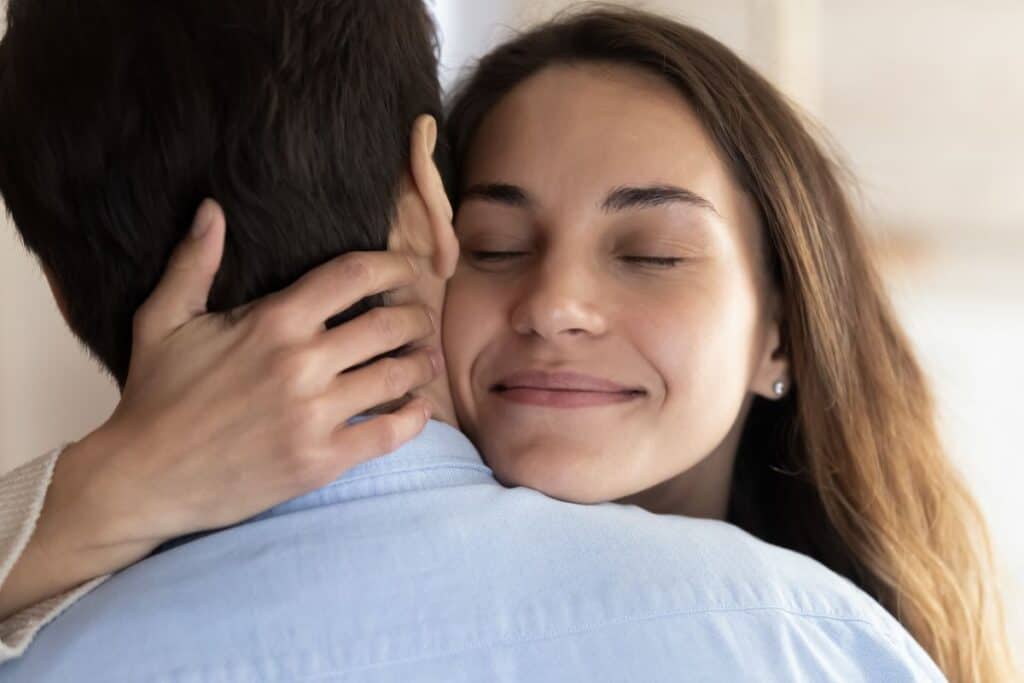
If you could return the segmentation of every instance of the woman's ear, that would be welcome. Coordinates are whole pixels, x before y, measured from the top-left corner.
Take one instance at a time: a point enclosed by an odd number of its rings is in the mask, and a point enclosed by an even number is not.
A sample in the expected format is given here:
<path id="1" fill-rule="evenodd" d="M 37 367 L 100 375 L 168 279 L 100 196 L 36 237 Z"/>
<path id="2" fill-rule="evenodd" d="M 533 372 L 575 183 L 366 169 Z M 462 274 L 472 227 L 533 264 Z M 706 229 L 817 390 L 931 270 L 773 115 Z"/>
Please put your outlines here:
<path id="1" fill-rule="evenodd" d="M 779 400 L 791 391 L 792 383 L 789 360 L 781 343 L 780 323 L 776 320 L 771 320 L 766 334 L 765 341 L 754 377 L 751 389 L 754 393 L 770 400 Z"/>
<path id="2" fill-rule="evenodd" d="M 431 264 L 436 274 L 446 280 L 454 274 L 459 256 L 459 245 L 453 229 L 453 209 L 447 196 L 441 176 L 433 157 L 438 136 L 437 122 L 431 115 L 421 115 L 414 123 L 411 136 L 410 165 L 411 180 L 426 210 L 433 250 Z"/>

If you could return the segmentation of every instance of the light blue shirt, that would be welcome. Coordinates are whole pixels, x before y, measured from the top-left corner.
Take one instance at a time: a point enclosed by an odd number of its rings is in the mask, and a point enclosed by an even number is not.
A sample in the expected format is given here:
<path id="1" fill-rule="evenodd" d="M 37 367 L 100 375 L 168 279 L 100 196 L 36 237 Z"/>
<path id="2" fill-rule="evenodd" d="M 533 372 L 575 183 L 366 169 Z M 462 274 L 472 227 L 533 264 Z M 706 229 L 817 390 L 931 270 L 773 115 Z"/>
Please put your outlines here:
<path id="1" fill-rule="evenodd" d="M 457 682 L 746 681 L 944 681 L 934 664 L 892 617 L 856 587 L 809 558 L 764 543 L 727 523 L 651 514 L 637 507 L 608 504 L 585 506 L 556 501 L 530 489 L 501 487 L 464 435 L 433 421 L 419 438 L 398 451 L 357 466 L 329 486 L 276 507 L 240 525 L 182 543 L 122 571 L 44 628 L 24 656 L 0 667 L 0 681 L 43 683 L 187 681 L 253 683 L 261 681 Z"/>

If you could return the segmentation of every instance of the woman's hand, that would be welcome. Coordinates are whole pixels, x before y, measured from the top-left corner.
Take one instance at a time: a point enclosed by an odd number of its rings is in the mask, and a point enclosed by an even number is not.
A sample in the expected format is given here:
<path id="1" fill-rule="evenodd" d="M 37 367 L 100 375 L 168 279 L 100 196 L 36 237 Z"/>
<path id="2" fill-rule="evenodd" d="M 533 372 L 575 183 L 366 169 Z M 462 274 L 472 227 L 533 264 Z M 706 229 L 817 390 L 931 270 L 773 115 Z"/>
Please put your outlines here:
<path id="1" fill-rule="evenodd" d="M 402 397 L 439 374 L 439 350 L 425 348 L 351 369 L 379 355 L 430 336 L 436 326 L 426 309 L 415 305 L 379 307 L 328 332 L 323 322 L 364 297 L 410 284 L 417 278 L 413 264 L 403 256 L 382 252 L 349 253 L 315 269 L 287 289 L 227 315 L 206 314 L 206 299 L 223 252 L 225 221 L 219 206 L 207 199 L 197 213 L 194 232 L 175 251 L 160 284 L 136 314 L 130 372 L 120 403 L 107 423 L 60 455 L 33 540 L 5 583 L 0 616 L 141 559 L 161 543 L 181 534 L 232 525 L 283 501 L 325 485 L 359 462 L 390 452 L 419 433 L 429 417 L 427 404 L 415 399 L 395 412 L 347 426 L 348 418 Z"/>

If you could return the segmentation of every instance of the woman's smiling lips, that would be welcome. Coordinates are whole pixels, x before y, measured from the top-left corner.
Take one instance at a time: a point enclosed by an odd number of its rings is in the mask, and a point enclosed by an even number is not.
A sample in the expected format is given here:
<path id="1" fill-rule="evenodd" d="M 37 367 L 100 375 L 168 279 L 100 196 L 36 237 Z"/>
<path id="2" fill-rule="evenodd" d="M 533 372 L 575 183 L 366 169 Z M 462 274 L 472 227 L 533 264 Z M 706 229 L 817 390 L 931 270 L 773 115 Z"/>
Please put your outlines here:
<path id="1" fill-rule="evenodd" d="M 578 408 L 627 402 L 647 394 L 642 388 L 627 387 L 605 379 L 572 372 L 550 372 L 531 370 L 518 372 L 507 376 L 493 386 L 491 391 L 506 401 L 523 404 L 559 408 Z"/>

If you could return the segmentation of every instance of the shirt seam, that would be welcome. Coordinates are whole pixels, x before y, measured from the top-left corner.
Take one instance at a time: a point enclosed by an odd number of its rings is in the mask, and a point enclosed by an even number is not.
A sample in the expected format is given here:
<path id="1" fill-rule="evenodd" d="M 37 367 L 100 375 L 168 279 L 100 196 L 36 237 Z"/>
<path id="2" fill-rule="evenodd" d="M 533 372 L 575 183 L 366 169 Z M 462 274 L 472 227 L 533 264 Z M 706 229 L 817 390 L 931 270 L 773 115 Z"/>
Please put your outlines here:
<path id="1" fill-rule="evenodd" d="M 388 476 L 421 472 L 438 469 L 456 469 L 471 470 L 485 475 L 493 481 L 492 471 L 484 466 L 469 464 L 454 465 L 449 463 L 383 472 L 368 473 L 355 477 L 333 482 L 316 490 L 280 504 L 252 518 L 246 522 L 259 522 L 306 510 L 312 507 L 317 507 L 321 504 L 303 500 L 308 496 L 314 496 L 329 493 L 333 493 L 341 496 L 337 502 L 350 502 L 362 499 L 382 497 L 416 491 L 429 491 L 461 486 L 467 486 L 479 483 L 472 481 L 460 481 L 408 487 L 398 486 L 391 490 L 348 495 L 344 490 L 347 485 Z"/>
<path id="2" fill-rule="evenodd" d="M 440 464 L 392 469 L 380 472 L 371 472 L 353 477 L 347 477 L 333 482 L 319 490 L 328 490 L 336 488 L 341 488 L 349 484 L 370 479 L 374 479 L 393 475 L 415 473 L 441 469 L 448 469 L 469 470 L 491 475 L 492 471 L 484 465 L 444 463 Z"/>
<path id="3" fill-rule="evenodd" d="M 861 617 L 844 617 L 799 611 L 777 606 L 718 608 L 679 610 L 655 613 L 640 617 L 626 617 L 584 624 L 576 627 L 547 633 L 515 634 L 496 638 L 465 647 L 383 661 L 304 676 L 299 681 L 319 681 L 339 678 L 388 666 L 428 661 L 446 657 L 463 655 L 487 648 L 512 646 L 558 639 L 597 631 L 610 627 L 654 621 L 676 617 L 700 617 L 719 614 L 739 614 L 751 612 L 779 612 L 804 619 L 829 621 L 862 626 L 882 638 L 889 647 L 898 651 L 898 645 L 890 633 L 875 622 Z M 215 672 L 219 667 L 204 667 L 199 669 L 183 668 L 172 670 L 171 675 Z"/>

